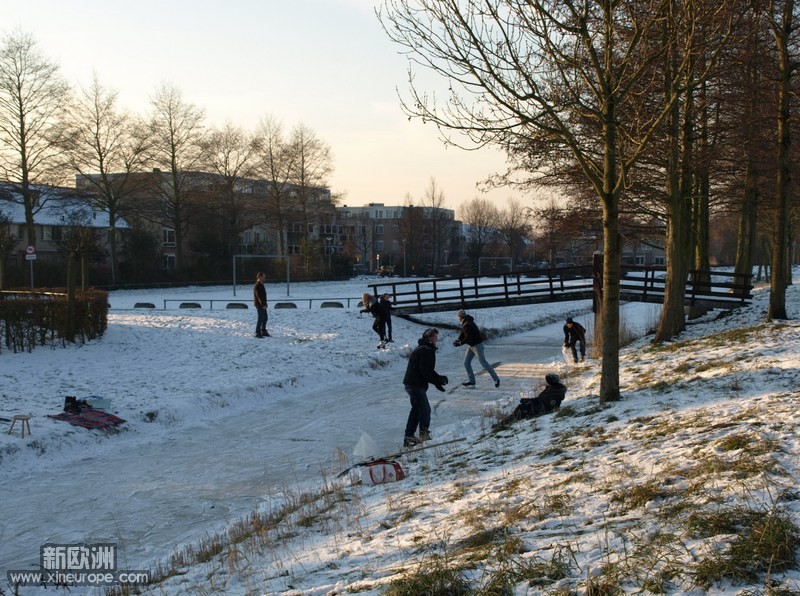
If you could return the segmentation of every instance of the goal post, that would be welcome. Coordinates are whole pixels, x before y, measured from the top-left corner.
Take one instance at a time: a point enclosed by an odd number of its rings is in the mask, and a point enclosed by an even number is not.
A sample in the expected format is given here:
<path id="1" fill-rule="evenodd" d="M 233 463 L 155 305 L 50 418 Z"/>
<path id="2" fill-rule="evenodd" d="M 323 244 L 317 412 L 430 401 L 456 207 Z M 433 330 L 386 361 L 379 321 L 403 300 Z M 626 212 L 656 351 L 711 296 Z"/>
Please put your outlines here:
<path id="1" fill-rule="evenodd" d="M 238 254 L 233 256 L 233 295 L 236 296 L 237 276 L 237 259 L 286 259 L 286 288 L 287 296 L 290 296 L 290 258 L 288 255 L 284 256 L 274 255 L 258 255 Z"/>
<path id="2" fill-rule="evenodd" d="M 482 275 L 482 266 L 484 261 L 508 261 L 508 271 L 511 272 L 513 271 L 512 261 L 512 257 L 479 257 L 478 262 L 479 265 L 478 270 L 478 276 Z"/>

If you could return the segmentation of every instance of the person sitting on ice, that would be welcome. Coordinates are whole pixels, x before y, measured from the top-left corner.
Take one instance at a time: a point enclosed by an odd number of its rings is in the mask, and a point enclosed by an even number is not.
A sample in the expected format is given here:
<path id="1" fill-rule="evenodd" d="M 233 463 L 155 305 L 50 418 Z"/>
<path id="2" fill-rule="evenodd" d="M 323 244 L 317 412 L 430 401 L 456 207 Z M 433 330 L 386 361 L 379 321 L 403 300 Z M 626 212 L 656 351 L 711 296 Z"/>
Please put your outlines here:
<path id="1" fill-rule="evenodd" d="M 545 377 L 546 387 L 536 398 L 522 398 L 519 404 L 512 413 L 501 420 L 497 426 L 506 426 L 518 420 L 537 417 L 558 410 L 565 397 L 567 389 L 565 385 L 561 383 L 559 375 L 555 373 L 548 373 Z"/>

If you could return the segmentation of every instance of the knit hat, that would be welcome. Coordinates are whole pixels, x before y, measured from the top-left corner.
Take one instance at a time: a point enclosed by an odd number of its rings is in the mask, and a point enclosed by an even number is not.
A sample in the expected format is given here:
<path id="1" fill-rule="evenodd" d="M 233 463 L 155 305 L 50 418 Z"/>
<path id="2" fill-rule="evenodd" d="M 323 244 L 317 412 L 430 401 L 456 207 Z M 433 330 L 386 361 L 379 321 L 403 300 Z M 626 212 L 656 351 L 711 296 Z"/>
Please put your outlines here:
<path id="1" fill-rule="evenodd" d="M 422 338 L 427 340 L 434 336 L 439 334 L 439 330 L 436 328 L 428 328 L 423 332 L 422 337 Z"/>
<path id="2" fill-rule="evenodd" d="M 545 377 L 545 379 L 546 383 L 551 385 L 556 384 L 560 382 L 560 378 L 558 374 L 554 373 L 548 373 Z"/>

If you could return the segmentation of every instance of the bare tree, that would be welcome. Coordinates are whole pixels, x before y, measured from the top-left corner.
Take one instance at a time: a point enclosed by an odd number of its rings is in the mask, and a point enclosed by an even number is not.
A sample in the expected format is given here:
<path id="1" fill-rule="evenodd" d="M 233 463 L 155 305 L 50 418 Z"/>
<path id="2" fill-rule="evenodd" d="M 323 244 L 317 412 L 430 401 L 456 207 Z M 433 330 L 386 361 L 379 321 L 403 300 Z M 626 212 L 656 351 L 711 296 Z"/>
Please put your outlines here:
<path id="1" fill-rule="evenodd" d="M 427 237 L 431 244 L 431 264 L 435 273 L 436 269 L 441 263 L 443 251 L 451 251 L 448 243 L 450 230 L 448 214 L 445 209 L 445 194 L 443 190 L 437 183 L 434 177 L 431 177 L 423 194 L 422 203 L 427 213 L 425 219 L 429 227 Z"/>
<path id="2" fill-rule="evenodd" d="M 257 146 L 257 160 L 256 171 L 266 181 L 267 189 L 267 203 L 265 207 L 263 222 L 272 224 L 278 231 L 278 239 L 281 255 L 286 255 L 286 246 L 287 218 L 288 214 L 294 207 L 292 196 L 289 186 L 295 169 L 296 153 L 285 137 L 280 122 L 269 116 L 262 119 L 256 132 Z"/>
<path id="3" fill-rule="evenodd" d="M 380 16 L 386 33 L 406 50 L 414 63 L 441 75 L 449 85 L 444 103 L 418 89 L 410 72 L 410 99 L 402 103 L 407 114 L 437 124 L 448 142 L 456 143 L 451 134 L 460 134 L 470 146 L 498 145 L 527 167 L 523 174 L 532 178 L 541 170 L 553 171 L 576 164 L 602 206 L 604 238 L 604 293 L 601 307 L 602 345 L 601 402 L 619 399 L 619 353 L 621 242 L 619 223 L 620 202 L 629 174 L 678 99 L 678 90 L 688 63 L 675 64 L 674 82 L 652 77 L 651 62 L 664 51 L 649 41 L 664 21 L 663 6 L 670 0 L 634 0 L 627 2 L 597 2 L 590 0 L 385 0 Z M 638 101 L 641 96 L 653 97 L 666 87 L 673 93 L 645 106 Z"/>
<path id="4" fill-rule="evenodd" d="M 62 123 L 69 97 L 69 86 L 60 76 L 58 66 L 39 53 L 32 35 L 16 32 L 3 37 L 0 47 L 0 176 L 14 185 L 21 196 L 25 211 L 27 244 L 35 245 L 34 215 L 41 206 L 34 185 L 59 182 L 63 161 L 64 131 Z"/>
<path id="5" fill-rule="evenodd" d="M 402 237 L 404 256 L 404 271 L 414 274 L 422 273 L 425 267 L 423 249 L 424 235 L 423 231 L 424 225 L 424 208 L 420 206 L 415 206 L 411 197 L 408 193 L 404 200 L 404 204 L 401 220 L 399 224 Z"/>
<path id="6" fill-rule="evenodd" d="M 475 198 L 461 205 L 460 210 L 460 219 L 467 226 L 466 235 L 466 255 L 473 265 L 473 270 L 477 273 L 479 260 L 483 254 L 486 247 L 494 236 L 498 225 L 499 210 L 489 201 L 485 199 Z"/>
<path id="7" fill-rule="evenodd" d="M 327 189 L 328 179 L 333 170 L 332 157 L 330 147 L 315 134 L 312 130 L 301 124 L 293 129 L 290 142 L 295 158 L 291 177 L 292 189 L 295 204 L 300 213 L 300 217 L 303 228 L 302 237 L 303 249 L 306 262 L 306 269 L 308 269 L 312 243 L 309 233 L 310 224 L 312 220 L 316 221 L 319 210 L 326 201 L 330 194 L 322 191 Z"/>
<path id="8" fill-rule="evenodd" d="M 779 319 L 787 319 L 786 302 L 786 290 L 789 278 L 788 255 L 789 225 L 789 191 L 791 180 L 791 129 L 792 111 L 790 105 L 790 98 L 792 94 L 792 79 L 800 64 L 797 57 L 797 42 L 795 4 L 794 0 L 770 0 L 767 15 L 775 42 L 775 50 L 779 76 L 778 89 L 776 179 L 774 218 L 775 226 L 772 248 L 772 271 L 770 283 L 770 301 L 767 316 L 768 320 Z"/>
<path id="9" fill-rule="evenodd" d="M 524 239 L 530 236 L 531 231 L 530 220 L 530 210 L 524 207 L 520 201 L 513 198 L 509 198 L 504 209 L 500 210 L 498 216 L 497 234 L 501 238 L 508 248 L 513 268 L 518 261 L 518 257 L 522 249 Z"/>
<path id="10" fill-rule="evenodd" d="M 541 205 L 532 209 L 531 214 L 532 218 L 539 224 L 540 236 L 543 245 L 540 250 L 547 255 L 547 260 L 552 268 L 555 264 L 557 255 L 564 245 L 564 241 L 569 226 L 570 214 L 555 198 L 551 198 Z"/>
<path id="11" fill-rule="evenodd" d="M 214 187 L 221 192 L 223 200 L 215 211 L 222 224 L 222 244 L 228 252 L 228 256 L 235 253 L 238 242 L 238 234 L 252 226 L 255 221 L 244 198 L 250 194 L 243 194 L 243 182 L 254 175 L 258 156 L 258 143 L 256 137 L 247 133 L 229 122 L 221 128 L 210 131 L 201 144 L 203 151 L 203 164 L 220 177 L 222 183 Z"/>
<path id="12" fill-rule="evenodd" d="M 80 187 L 91 190 L 95 195 L 95 205 L 109 214 L 111 282 L 116 285 L 119 268 L 117 233 L 117 225 L 120 215 L 131 195 L 139 189 L 133 175 L 142 171 L 146 164 L 146 154 L 150 140 L 147 126 L 132 114 L 121 109 L 118 104 L 118 92 L 105 88 L 95 76 L 91 85 L 80 90 L 70 114 L 67 157 L 71 166 L 78 174 Z"/>
<path id="13" fill-rule="evenodd" d="M 176 268 L 182 267 L 184 238 L 196 213 L 192 209 L 198 180 L 193 170 L 201 163 L 204 134 L 204 111 L 194 105 L 185 101 L 177 88 L 169 84 L 164 84 L 157 91 L 152 101 L 153 110 L 151 118 L 153 141 L 151 148 L 152 161 L 158 170 L 166 173 L 156 177 L 156 184 L 153 190 L 158 195 L 159 203 L 156 210 L 150 212 L 150 219 L 163 224 L 167 224 L 174 229 L 176 249 Z"/>
<path id="14" fill-rule="evenodd" d="M 9 257 L 17 243 L 17 239 L 11 231 L 11 225 L 9 217 L 0 210 L 0 291 L 5 287 L 5 267 Z"/>

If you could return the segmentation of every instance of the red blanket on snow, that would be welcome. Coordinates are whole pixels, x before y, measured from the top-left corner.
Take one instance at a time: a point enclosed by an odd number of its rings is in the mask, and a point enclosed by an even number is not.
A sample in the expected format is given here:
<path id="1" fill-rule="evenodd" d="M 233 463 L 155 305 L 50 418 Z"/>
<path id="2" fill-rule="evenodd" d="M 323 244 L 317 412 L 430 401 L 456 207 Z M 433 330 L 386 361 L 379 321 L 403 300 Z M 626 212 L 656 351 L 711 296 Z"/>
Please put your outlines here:
<path id="1" fill-rule="evenodd" d="M 103 411 L 90 408 L 85 408 L 78 414 L 72 414 L 64 412 L 53 415 L 48 415 L 48 417 L 65 421 L 73 425 L 89 429 L 107 429 L 116 427 L 125 423 L 126 421 L 112 414 L 107 413 Z"/>

